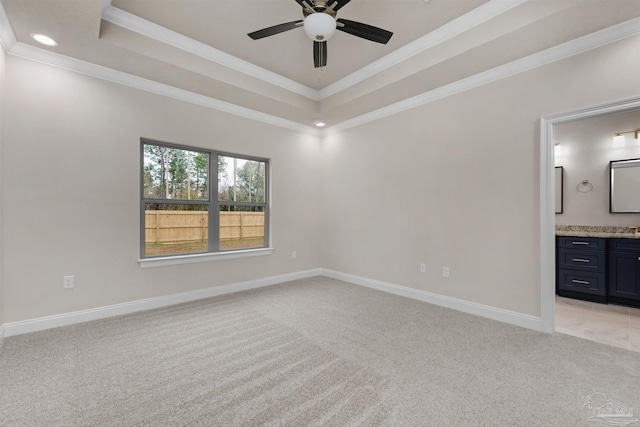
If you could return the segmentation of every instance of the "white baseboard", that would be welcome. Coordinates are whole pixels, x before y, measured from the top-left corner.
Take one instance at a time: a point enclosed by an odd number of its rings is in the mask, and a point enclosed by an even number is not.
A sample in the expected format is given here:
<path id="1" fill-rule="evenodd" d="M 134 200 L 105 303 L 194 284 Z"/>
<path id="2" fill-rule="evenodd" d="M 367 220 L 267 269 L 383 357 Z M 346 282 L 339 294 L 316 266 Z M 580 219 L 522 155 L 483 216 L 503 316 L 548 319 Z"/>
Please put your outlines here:
<path id="1" fill-rule="evenodd" d="M 326 269 L 321 269 L 320 274 L 324 276 L 393 294 L 452 309 L 502 322 L 511 324 L 538 331 L 545 331 L 543 323 L 540 317 L 536 317 L 494 307 L 424 291 L 362 277 Z"/>
<path id="2" fill-rule="evenodd" d="M 21 321 L 6 323 L 0 326 L 0 347 L 2 344 L 3 338 L 38 331 L 147 310 L 253 289 L 274 285 L 279 283 L 322 275 L 331 278 L 436 305 L 539 331 L 545 331 L 540 318 L 511 311 L 437 294 L 322 268 L 309 270 L 214 287 L 100 307 Z"/>
<path id="3" fill-rule="evenodd" d="M 242 291 L 264 287 L 280 283 L 321 275 L 321 268 L 309 270 L 231 284 L 218 286 L 175 294 L 123 303 L 89 309 L 14 322 L 5 323 L 0 329 L 0 343 L 3 335 L 12 336 L 64 326 L 121 315 L 193 301 L 201 299 Z"/>

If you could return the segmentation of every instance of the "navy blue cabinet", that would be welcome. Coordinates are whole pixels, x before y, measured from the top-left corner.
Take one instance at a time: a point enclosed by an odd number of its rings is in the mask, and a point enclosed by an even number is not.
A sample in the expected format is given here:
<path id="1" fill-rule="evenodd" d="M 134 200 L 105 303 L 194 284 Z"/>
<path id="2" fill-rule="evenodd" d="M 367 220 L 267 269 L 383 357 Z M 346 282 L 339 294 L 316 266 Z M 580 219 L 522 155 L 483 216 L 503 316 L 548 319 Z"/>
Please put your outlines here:
<path id="1" fill-rule="evenodd" d="M 556 240 L 556 293 L 561 296 L 605 303 L 612 303 L 640 307 L 640 239 L 630 238 L 603 238 L 558 236 Z"/>
<path id="2" fill-rule="evenodd" d="M 601 238 L 558 236 L 557 241 L 557 295 L 599 302 L 607 302 L 607 296 L 607 239 Z"/>
<path id="3" fill-rule="evenodd" d="M 612 302 L 634 305 L 640 304 L 640 240 L 630 239 L 610 239 L 609 266 L 608 300 Z"/>

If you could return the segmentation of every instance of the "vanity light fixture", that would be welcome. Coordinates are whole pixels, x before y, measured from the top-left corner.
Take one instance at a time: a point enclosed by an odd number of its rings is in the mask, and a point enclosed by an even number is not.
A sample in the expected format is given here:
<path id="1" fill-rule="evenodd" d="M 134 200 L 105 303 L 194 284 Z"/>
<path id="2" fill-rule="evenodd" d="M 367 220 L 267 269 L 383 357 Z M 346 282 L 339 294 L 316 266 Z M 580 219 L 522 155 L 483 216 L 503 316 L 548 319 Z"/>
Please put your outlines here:
<path id="1" fill-rule="evenodd" d="M 562 147 L 559 142 L 558 144 L 557 141 L 554 146 L 554 155 L 557 156 L 562 155 Z"/>
<path id="2" fill-rule="evenodd" d="M 613 139 L 612 144 L 614 148 L 619 148 L 624 147 L 625 143 L 625 137 L 623 134 L 619 133 L 618 133 L 614 135 Z"/>
<path id="3" fill-rule="evenodd" d="M 640 129 L 637 129 L 639 130 L 620 132 L 616 133 L 615 134 L 613 138 L 613 147 L 615 148 L 619 148 L 624 146 L 625 144 L 625 138 L 624 134 L 626 134 L 631 133 L 635 135 L 635 139 L 640 143 Z"/>
<path id="4" fill-rule="evenodd" d="M 42 44 L 49 46 L 57 46 L 58 44 L 57 42 L 48 36 L 42 34 L 36 33 L 30 34 L 33 39 Z"/>

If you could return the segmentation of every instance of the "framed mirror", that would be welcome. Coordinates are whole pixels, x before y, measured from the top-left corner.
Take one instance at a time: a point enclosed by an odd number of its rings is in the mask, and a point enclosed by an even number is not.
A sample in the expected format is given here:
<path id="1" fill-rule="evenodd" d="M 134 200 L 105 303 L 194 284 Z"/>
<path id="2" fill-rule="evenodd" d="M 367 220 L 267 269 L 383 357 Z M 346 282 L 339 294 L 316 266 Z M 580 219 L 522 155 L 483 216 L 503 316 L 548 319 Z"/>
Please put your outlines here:
<path id="1" fill-rule="evenodd" d="M 610 213 L 640 213 L 640 159 L 628 159 L 624 160 L 610 161 Z"/>
<path id="2" fill-rule="evenodd" d="M 558 165 L 555 169 L 555 214 L 563 214 L 563 167 Z"/>

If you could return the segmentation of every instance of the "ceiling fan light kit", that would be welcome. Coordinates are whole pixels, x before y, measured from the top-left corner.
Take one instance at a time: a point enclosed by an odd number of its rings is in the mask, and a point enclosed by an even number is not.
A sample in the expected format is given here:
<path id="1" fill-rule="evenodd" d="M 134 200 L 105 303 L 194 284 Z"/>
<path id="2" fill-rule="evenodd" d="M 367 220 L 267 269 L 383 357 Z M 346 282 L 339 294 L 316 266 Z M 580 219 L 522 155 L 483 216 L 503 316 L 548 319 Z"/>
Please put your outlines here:
<path id="1" fill-rule="evenodd" d="M 327 62 L 327 42 L 337 30 L 368 40 L 383 44 L 388 42 L 393 33 L 383 29 L 359 22 L 336 18 L 337 11 L 347 4 L 351 0 L 295 0 L 302 8 L 304 19 L 280 24 L 247 34 L 252 39 L 256 40 L 298 28 L 302 26 L 308 37 L 314 42 L 313 47 L 314 64 L 316 68 L 325 66 Z"/>
<path id="2" fill-rule="evenodd" d="M 315 13 L 307 16 L 304 20 L 303 26 L 306 34 L 311 40 L 320 42 L 329 40 L 336 30 L 336 22 L 334 18 L 328 14 L 324 13 Z"/>

